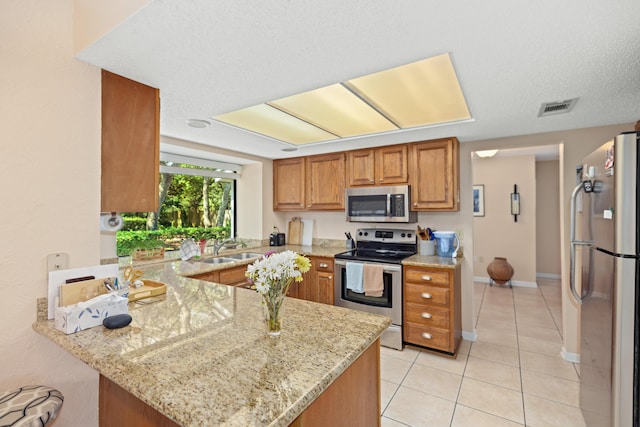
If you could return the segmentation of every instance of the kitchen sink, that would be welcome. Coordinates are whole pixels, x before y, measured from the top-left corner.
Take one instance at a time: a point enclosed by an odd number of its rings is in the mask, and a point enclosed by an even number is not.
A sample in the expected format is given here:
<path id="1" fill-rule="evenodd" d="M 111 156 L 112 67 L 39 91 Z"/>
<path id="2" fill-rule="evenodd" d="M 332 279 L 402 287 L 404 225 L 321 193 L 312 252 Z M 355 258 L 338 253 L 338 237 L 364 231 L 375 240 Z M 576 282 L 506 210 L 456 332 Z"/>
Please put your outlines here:
<path id="1" fill-rule="evenodd" d="M 234 260 L 244 260 L 261 257 L 264 254 L 258 253 L 249 252 L 245 252 L 243 253 L 239 253 L 235 254 L 225 255 L 226 258 L 230 258 Z"/>
<path id="2" fill-rule="evenodd" d="M 217 264 L 235 262 L 237 259 L 226 257 L 219 257 L 217 258 L 209 258 L 203 259 L 200 261 L 204 263 Z"/>

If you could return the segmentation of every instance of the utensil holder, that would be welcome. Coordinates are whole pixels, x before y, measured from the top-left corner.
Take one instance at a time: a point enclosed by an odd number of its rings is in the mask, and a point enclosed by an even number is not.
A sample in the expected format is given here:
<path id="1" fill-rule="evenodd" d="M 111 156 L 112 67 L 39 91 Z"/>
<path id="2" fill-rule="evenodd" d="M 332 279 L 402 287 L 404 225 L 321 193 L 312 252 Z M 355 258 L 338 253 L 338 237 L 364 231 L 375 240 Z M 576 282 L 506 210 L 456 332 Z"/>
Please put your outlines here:
<path id="1" fill-rule="evenodd" d="M 419 239 L 418 244 L 419 242 L 418 251 L 420 255 L 429 256 L 433 256 L 435 253 L 435 241 L 433 240 L 420 240 Z"/>

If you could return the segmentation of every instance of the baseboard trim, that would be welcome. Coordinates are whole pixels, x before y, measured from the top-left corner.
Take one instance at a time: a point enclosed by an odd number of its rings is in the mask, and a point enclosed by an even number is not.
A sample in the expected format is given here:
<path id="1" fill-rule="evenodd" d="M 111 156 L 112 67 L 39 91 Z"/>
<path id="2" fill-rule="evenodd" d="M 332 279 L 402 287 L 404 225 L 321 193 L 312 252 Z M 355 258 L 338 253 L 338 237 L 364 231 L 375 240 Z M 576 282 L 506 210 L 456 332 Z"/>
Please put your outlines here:
<path id="1" fill-rule="evenodd" d="M 561 356 L 562 356 L 564 360 L 573 363 L 580 363 L 580 355 L 576 353 L 567 352 L 565 348 L 563 347 L 561 352 Z"/>
<path id="2" fill-rule="evenodd" d="M 553 279 L 560 279 L 562 278 L 560 274 L 548 273 L 536 273 L 536 277 L 540 278 Z"/>
<path id="3" fill-rule="evenodd" d="M 511 282 L 512 286 L 515 286 L 531 288 L 537 288 L 538 286 L 536 282 L 520 281 L 511 280 L 513 281 Z M 474 282 L 487 283 L 491 282 L 489 277 L 479 276 L 474 276 Z M 503 285 L 496 285 L 499 286 L 505 286 Z"/>
<path id="4" fill-rule="evenodd" d="M 477 339 L 477 333 L 474 329 L 474 331 L 464 331 L 463 329 L 462 334 L 462 338 L 465 340 L 475 342 Z"/>

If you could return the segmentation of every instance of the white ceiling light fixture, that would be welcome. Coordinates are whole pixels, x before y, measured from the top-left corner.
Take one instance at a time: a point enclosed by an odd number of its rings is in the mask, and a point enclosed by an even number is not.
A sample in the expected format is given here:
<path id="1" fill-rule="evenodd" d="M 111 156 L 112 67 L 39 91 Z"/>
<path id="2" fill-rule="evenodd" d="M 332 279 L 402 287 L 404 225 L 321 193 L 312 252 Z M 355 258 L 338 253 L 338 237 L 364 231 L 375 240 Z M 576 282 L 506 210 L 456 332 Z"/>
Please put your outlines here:
<path id="1" fill-rule="evenodd" d="M 187 125 L 194 128 L 204 128 L 209 127 L 211 123 L 209 121 L 198 119 L 188 119 L 187 121 Z"/>
<path id="2" fill-rule="evenodd" d="M 489 158 L 494 156 L 498 151 L 498 149 L 493 149 L 491 150 L 486 150 L 476 151 L 475 154 L 482 158 Z"/>

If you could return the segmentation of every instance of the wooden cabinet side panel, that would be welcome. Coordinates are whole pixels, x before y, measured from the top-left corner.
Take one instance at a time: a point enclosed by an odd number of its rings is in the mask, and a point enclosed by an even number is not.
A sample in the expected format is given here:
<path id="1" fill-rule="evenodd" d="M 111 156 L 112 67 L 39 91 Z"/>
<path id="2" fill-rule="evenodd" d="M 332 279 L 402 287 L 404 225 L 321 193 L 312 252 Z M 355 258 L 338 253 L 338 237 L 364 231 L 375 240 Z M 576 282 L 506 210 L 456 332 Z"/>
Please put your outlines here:
<path id="1" fill-rule="evenodd" d="M 379 340 L 377 340 L 290 425 L 292 426 L 307 427 L 348 426 L 380 426 L 381 421 L 380 392 L 380 351 Z"/>
<path id="2" fill-rule="evenodd" d="M 307 184 L 306 193 L 307 205 L 307 209 L 314 210 L 344 210 L 345 170 L 345 157 L 344 153 L 334 153 L 326 155 L 310 156 L 306 158 Z"/>
<path id="3" fill-rule="evenodd" d="M 102 375 L 99 376 L 99 427 L 125 426 L 138 427 L 179 427 L 179 425 L 128 392 Z"/>
<path id="4" fill-rule="evenodd" d="M 159 123 L 160 103 L 159 90 L 102 70 L 102 143 L 101 162 L 102 166 L 101 189 L 101 212 L 149 212 L 158 210 L 159 182 Z"/>
<path id="5" fill-rule="evenodd" d="M 376 150 L 375 163 L 377 184 L 384 185 L 399 184 L 408 182 L 408 150 L 407 145 L 394 146 L 383 147 Z"/>
<path id="6" fill-rule="evenodd" d="M 375 184 L 375 174 L 374 149 L 367 149 L 365 150 L 360 150 L 347 152 L 346 156 L 347 162 L 346 173 L 348 184 L 348 186 L 366 186 Z"/>
<path id="7" fill-rule="evenodd" d="M 278 210 L 297 211 L 305 209 L 305 183 L 306 179 L 305 166 L 305 157 L 289 159 L 274 160 L 273 165 L 273 209 Z"/>

